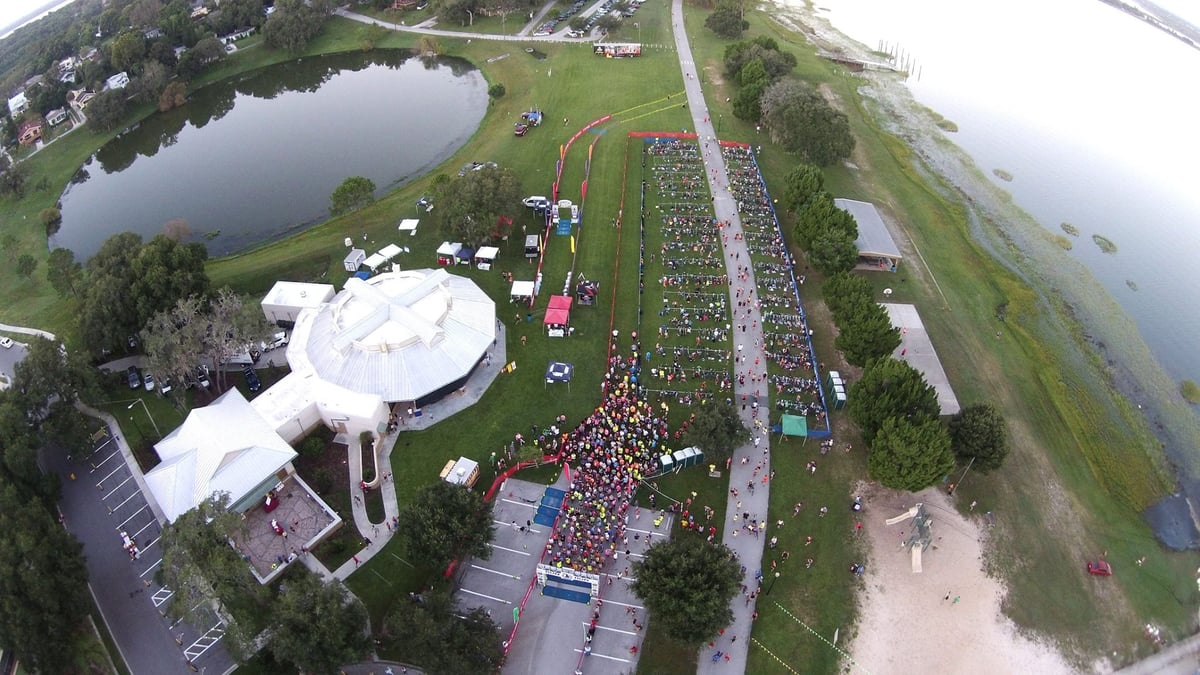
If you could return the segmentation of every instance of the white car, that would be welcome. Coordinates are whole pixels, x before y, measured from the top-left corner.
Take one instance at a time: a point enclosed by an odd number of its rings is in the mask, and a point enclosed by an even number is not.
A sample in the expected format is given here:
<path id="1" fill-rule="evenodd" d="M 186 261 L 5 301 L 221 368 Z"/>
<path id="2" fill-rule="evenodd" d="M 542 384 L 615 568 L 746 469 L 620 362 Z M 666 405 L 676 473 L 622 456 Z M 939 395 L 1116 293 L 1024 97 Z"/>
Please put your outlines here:
<path id="1" fill-rule="evenodd" d="M 6 349 L 10 349 L 14 346 L 14 342 L 11 338 L 7 337 L 0 337 L 0 346 Z"/>

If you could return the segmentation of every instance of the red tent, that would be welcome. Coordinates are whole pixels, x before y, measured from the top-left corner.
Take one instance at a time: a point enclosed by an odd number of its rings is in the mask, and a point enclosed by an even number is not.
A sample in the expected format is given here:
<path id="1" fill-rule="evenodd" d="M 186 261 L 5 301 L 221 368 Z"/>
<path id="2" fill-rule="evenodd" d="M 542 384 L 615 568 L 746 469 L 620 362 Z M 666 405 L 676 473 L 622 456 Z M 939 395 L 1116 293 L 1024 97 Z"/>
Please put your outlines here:
<path id="1" fill-rule="evenodd" d="M 570 308 L 574 299 L 569 296 L 560 295 L 550 296 L 544 320 L 544 324 L 548 329 L 552 326 L 563 327 L 565 328 L 569 323 Z"/>

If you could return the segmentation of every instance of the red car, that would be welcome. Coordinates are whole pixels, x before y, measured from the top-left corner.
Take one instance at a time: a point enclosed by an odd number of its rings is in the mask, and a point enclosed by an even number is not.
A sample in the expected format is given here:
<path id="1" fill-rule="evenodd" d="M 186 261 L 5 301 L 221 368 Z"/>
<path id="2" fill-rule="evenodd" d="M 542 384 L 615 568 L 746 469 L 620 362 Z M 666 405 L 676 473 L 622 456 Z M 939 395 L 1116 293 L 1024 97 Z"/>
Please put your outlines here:
<path id="1" fill-rule="evenodd" d="M 1101 560 L 1096 561 L 1089 561 L 1087 564 L 1087 570 L 1089 574 L 1100 576 L 1111 576 L 1113 572 L 1111 567 L 1107 561 Z"/>
<path id="2" fill-rule="evenodd" d="M 528 131 L 528 125 L 521 123 L 517 123 L 514 127 L 514 135 L 519 136 L 524 136 Z"/>

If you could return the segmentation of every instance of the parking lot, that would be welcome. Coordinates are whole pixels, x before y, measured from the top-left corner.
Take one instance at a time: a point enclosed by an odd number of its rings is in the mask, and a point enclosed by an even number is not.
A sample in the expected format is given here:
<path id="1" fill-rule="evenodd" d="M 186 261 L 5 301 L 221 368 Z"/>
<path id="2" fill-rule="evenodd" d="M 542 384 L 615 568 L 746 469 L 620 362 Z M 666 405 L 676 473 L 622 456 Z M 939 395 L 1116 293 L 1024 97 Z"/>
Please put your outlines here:
<path id="1" fill-rule="evenodd" d="M 573 673 L 579 670 L 590 675 L 634 672 L 646 623 L 646 612 L 629 588 L 632 563 L 640 560 L 648 546 L 669 536 L 673 519 L 665 518 L 656 528 L 651 511 L 631 512 L 627 528 L 630 555 L 611 562 L 600 576 L 599 597 L 586 604 L 543 595 L 536 581 L 536 570 L 552 528 L 532 522 L 547 486 L 510 478 L 494 499 L 495 534 L 490 560 L 468 559 L 460 569 L 456 598 L 463 607 L 484 607 L 501 627 L 501 635 L 508 639 L 515 625 L 513 609 L 521 607 L 519 629 L 506 657 L 505 674 Z M 590 643 L 586 640 L 593 617 L 597 620 Z M 567 488 L 564 477 L 554 487 Z"/>
<path id="2" fill-rule="evenodd" d="M 88 566 L 91 590 L 125 662 L 132 673 L 187 673 L 202 670 L 213 673 L 225 673 L 234 663 L 219 645 L 225 629 L 223 623 L 208 606 L 192 608 L 195 626 L 163 616 L 173 592 L 156 584 L 155 575 L 162 563 L 161 530 L 157 516 L 143 494 L 141 476 L 132 471 L 120 439 L 104 429 L 93 438 L 95 450 L 89 460 L 79 461 L 48 452 L 46 469 L 60 475 L 64 491 L 60 506 L 66 527 L 83 543 Z"/>

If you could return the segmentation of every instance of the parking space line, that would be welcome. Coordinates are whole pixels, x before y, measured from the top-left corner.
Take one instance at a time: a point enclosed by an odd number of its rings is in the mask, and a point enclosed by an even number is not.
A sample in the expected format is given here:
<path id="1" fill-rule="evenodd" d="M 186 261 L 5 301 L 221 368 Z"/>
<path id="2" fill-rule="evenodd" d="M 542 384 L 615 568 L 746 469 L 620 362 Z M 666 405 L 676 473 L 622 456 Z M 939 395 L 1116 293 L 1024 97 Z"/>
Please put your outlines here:
<path id="1" fill-rule="evenodd" d="M 505 604 L 509 605 L 513 604 L 511 601 L 480 593 L 472 591 L 468 589 L 464 588 L 460 588 L 459 591 L 470 594 L 476 596 L 481 597 Z"/>
<path id="2" fill-rule="evenodd" d="M 135 517 L 144 511 L 148 508 L 148 504 L 144 504 L 142 508 L 135 512 L 130 516 L 120 523 L 116 528 L 120 529 L 127 523 Z"/>
<path id="3" fill-rule="evenodd" d="M 636 633 L 631 631 L 622 630 L 622 629 L 611 628 L 601 625 L 597 625 L 596 628 L 598 629 L 621 633 L 627 635 L 636 635 Z M 590 627 L 590 622 L 581 622 L 581 626 Z"/>
<path id="4" fill-rule="evenodd" d="M 139 578 L 143 578 L 157 567 L 162 563 L 162 559 L 160 558 L 148 568 L 143 572 L 139 576 Z"/>
<path id="5" fill-rule="evenodd" d="M 127 503 L 141 494 L 138 492 L 134 492 L 128 497 L 116 506 L 111 508 L 110 510 L 115 512 L 115 510 L 119 509 Z M 132 475 L 131 477 L 125 480 L 121 485 L 123 485 L 127 482 L 132 479 Z M 114 494 L 112 491 L 108 494 Z M 121 487 L 120 485 L 117 488 Z"/>
<path id="6" fill-rule="evenodd" d="M 125 468 L 123 465 L 119 465 L 118 467 L 97 482 L 97 487 L 103 489 L 103 484 L 107 479 L 111 477 L 118 472 Z"/>
<path id="7" fill-rule="evenodd" d="M 94 462 L 91 464 L 92 468 L 88 473 L 93 473 L 110 460 L 111 458 L 120 454 L 120 450 L 116 450 L 108 455 L 101 461 L 97 463 Z"/>
<path id="8" fill-rule="evenodd" d="M 631 662 L 627 659 L 617 657 L 609 656 L 602 654 L 597 653 L 593 651 L 590 654 L 590 656 L 627 663 Z M 575 647 L 574 652 L 579 653 L 583 653 L 583 650 Z"/>
<path id="9" fill-rule="evenodd" d="M 219 620 L 208 631 L 183 651 L 184 655 L 188 657 L 189 661 L 193 661 L 201 656 L 207 651 L 221 640 L 225 633 L 223 621 Z"/>
<path id="10" fill-rule="evenodd" d="M 503 550 L 509 552 L 515 553 L 526 556 L 531 555 L 526 551 L 521 551 L 500 546 L 493 543 L 488 545 L 493 548 Z"/>
<path id="11" fill-rule="evenodd" d="M 152 601 L 155 607 L 160 607 L 168 601 L 175 593 L 171 590 L 166 588 L 161 588 L 152 595 Z"/>
<path id="12" fill-rule="evenodd" d="M 148 549 L 154 545 L 159 541 L 161 537 L 157 537 L 151 541 L 141 548 L 143 552 Z M 135 536 L 140 534 L 155 523 L 152 521 L 136 533 Z"/>
<path id="13" fill-rule="evenodd" d="M 603 600 L 604 604 L 613 604 L 625 607 L 632 607 L 639 610 L 644 609 L 642 606 L 624 603 L 606 598 Z"/>
<path id="14" fill-rule="evenodd" d="M 516 575 L 504 572 L 483 567 L 472 563 L 469 567 L 497 575 L 519 580 L 521 575 Z"/>
<path id="15" fill-rule="evenodd" d="M 529 504 L 524 502 L 520 502 L 501 498 L 503 499 L 499 500 L 507 503 L 525 507 L 536 510 L 537 506 L 533 504 Z"/>

